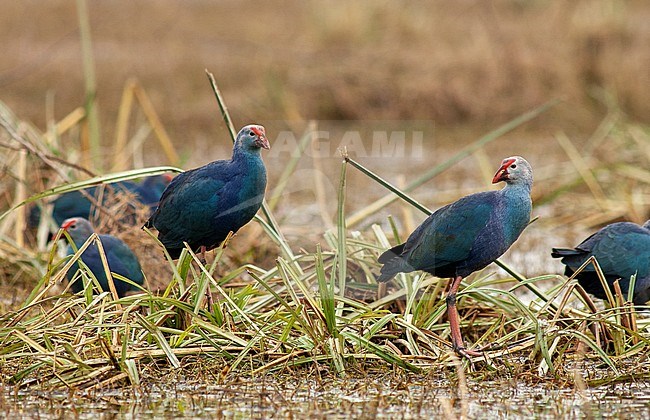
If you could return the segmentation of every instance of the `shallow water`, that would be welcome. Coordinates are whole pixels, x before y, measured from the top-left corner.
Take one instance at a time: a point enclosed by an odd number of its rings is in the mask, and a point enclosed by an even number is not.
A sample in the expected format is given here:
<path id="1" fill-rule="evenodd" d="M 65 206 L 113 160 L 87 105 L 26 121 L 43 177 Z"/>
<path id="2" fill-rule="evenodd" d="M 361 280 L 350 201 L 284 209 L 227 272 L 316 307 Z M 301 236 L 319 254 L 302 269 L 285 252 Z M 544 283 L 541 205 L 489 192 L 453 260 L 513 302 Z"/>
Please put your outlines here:
<path id="1" fill-rule="evenodd" d="M 383 374 L 373 377 L 335 381 L 297 378 L 293 379 L 280 378 L 276 381 L 268 377 L 256 382 L 237 382 L 225 385 L 199 385 L 181 382 L 172 387 L 151 385 L 147 390 L 133 391 L 113 390 L 87 397 L 60 392 L 17 392 L 4 388 L 0 412 L 7 418 L 56 418 L 73 415 L 82 418 L 110 417 L 131 418 L 206 418 L 418 418 L 464 415 L 468 418 L 579 418 L 587 417 L 606 418 L 648 418 L 650 414 L 650 383 L 633 383 L 604 386 L 579 391 L 569 388 L 554 388 L 544 385 L 531 386 L 512 382 L 470 382 L 468 391 L 464 396 L 450 386 L 448 380 L 420 378 L 406 381 Z"/>

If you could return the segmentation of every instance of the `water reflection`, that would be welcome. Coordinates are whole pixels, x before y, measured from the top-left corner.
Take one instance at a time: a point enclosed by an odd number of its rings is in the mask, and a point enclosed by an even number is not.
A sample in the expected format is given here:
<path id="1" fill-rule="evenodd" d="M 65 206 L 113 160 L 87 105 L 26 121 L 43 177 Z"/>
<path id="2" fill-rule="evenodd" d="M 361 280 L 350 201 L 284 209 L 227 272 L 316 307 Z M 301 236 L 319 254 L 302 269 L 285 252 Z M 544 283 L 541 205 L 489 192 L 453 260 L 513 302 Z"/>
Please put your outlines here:
<path id="1" fill-rule="evenodd" d="M 360 418 L 419 418 L 466 414 L 470 418 L 534 417 L 539 418 L 625 417 L 646 418 L 650 415 L 650 386 L 646 383 L 617 384 L 582 390 L 570 388 L 555 388 L 548 384 L 531 386 L 522 383 L 500 382 L 470 382 L 468 392 L 465 397 L 444 378 L 416 377 L 391 377 L 391 374 L 381 373 L 373 377 L 338 380 L 319 380 L 311 378 L 264 377 L 252 382 L 238 381 L 222 385 L 199 385 L 181 381 L 173 386 L 150 385 L 139 390 L 107 390 L 85 397 L 75 393 L 61 392 L 17 393 L 10 389 L 3 389 L 3 413 L 8 418 L 22 417 L 59 418 L 73 414 L 80 418 L 110 417 L 137 418 L 145 417 L 224 418 L 291 418 L 295 417 Z"/>

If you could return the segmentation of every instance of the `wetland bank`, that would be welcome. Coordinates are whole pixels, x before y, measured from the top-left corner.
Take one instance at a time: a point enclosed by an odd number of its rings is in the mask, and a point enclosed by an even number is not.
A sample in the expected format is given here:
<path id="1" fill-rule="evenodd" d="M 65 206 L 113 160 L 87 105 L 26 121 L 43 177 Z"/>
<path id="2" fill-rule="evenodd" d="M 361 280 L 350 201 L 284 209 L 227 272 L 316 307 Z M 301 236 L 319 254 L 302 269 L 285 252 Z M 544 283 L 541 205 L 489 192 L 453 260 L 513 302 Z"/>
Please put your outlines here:
<path id="1" fill-rule="evenodd" d="M 89 109 L 82 107 L 88 74 L 82 72 L 79 40 L 88 34 L 68 33 L 63 21 L 77 27 L 74 3 L 55 1 L 35 10 L 8 5 L 3 42 L 10 52 L 2 70 L 0 218 L 0 412 L 7 417 L 212 417 L 421 418 L 426 417 L 647 418 L 650 403 L 649 322 L 647 316 L 618 301 L 591 305 L 550 257 L 550 247 L 574 245 L 602 225 L 619 220 L 645 221 L 650 205 L 650 131 L 643 118 L 649 95 L 643 94 L 648 40 L 641 18 L 649 13 L 644 2 L 582 1 L 570 7 L 552 3 L 495 2 L 489 10 L 478 3 L 437 13 L 416 1 L 399 10 L 388 4 L 338 5 L 323 13 L 316 2 L 289 2 L 283 10 L 242 1 L 240 6 L 194 2 L 181 10 L 171 2 L 156 2 L 146 22 L 137 21 L 137 12 L 122 20 L 110 4 L 88 4 L 97 72 L 97 101 L 101 142 L 87 142 Z M 204 266 L 189 252 L 176 263 L 163 258 L 154 238 L 108 219 L 99 227 L 126 240 L 140 256 L 148 290 L 116 301 L 109 294 L 72 296 L 65 291 L 65 263 L 34 231 L 25 237 L 25 212 L 11 207 L 49 188 L 107 173 L 123 179 L 196 166 L 229 154 L 230 139 L 202 68 L 213 70 L 237 127 L 251 120 L 265 125 L 273 148 L 264 159 L 269 171 L 268 207 L 224 249 L 215 251 Z M 535 171 L 533 222 L 502 260 L 464 281 L 459 295 L 463 333 L 468 343 L 488 349 L 486 357 L 459 361 L 450 350 L 442 280 L 416 272 L 396 279 L 381 302 L 374 299 L 378 255 L 412 231 L 424 219 L 424 212 L 488 187 L 495 159 L 516 154 L 527 156 Z M 253 12 L 294 32 L 275 36 L 255 24 L 245 35 L 218 24 Z M 535 27 L 572 28 L 560 42 Z M 468 36 L 454 24 L 461 15 L 477 29 Z M 14 24 L 29 15 L 38 24 L 24 33 Z M 332 68 L 316 57 L 330 57 L 342 74 Z M 338 151 L 347 145 L 347 163 Z M 430 55 L 431 41 L 440 47 Z"/>

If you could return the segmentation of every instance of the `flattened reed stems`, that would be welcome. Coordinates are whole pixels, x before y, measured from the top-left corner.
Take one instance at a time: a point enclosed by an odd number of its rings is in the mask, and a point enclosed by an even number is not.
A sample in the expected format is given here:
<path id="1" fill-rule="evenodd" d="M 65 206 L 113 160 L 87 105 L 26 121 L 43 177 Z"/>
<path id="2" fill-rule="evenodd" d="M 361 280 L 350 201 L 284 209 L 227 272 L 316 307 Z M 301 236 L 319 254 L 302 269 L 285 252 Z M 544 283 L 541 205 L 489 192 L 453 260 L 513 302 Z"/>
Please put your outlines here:
<path id="1" fill-rule="evenodd" d="M 527 279 L 505 264 L 498 263 L 511 277 L 499 278 L 486 271 L 474 274 L 459 290 L 461 325 L 469 341 L 486 352 L 470 361 L 458 361 L 451 350 L 443 296 L 443 281 L 420 272 L 398 275 L 397 286 L 387 290 L 385 296 L 376 301 L 377 256 L 392 243 L 407 236 L 392 217 L 387 221 L 388 233 L 377 224 L 360 233 L 349 229 L 399 197 L 409 205 L 429 215 L 428 208 L 409 197 L 407 193 L 504 133 L 526 122 L 553 105 L 553 101 L 500 127 L 401 190 L 346 155 L 341 163 L 336 219 L 314 251 L 296 249 L 288 242 L 270 208 L 281 208 L 282 200 L 273 200 L 273 206 L 264 205 L 264 217 L 256 217 L 264 240 L 278 245 L 279 254 L 267 268 L 255 260 L 235 266 L 228 265 L 229 249 L 218 248 L 210 264 L 203 264 L 189 247 L 174 262 L 146 228 L 142 240 L 157 245 L 156 252 L 164 252 L 169 273 L 160 291 L 143 290 L 119 299 L 113 289 L 101 292 L 94 276 L 80 260 L 81 253 L 98 237 L 92 237 L 71 256 L 59 261 L 54 244 L 44 256 L 18 249 L 41 270 L 36 286 L 20 307 L 0 315 L 0 359 L 9 382 L 21 386 L 94 390 L 104 386 L 139 385 L 145 369 L 155 370 L 160 364 L 183 370 L 188 356 L 222 361 L 225 375 L 255 375 L 316 364 L 328 367 L 339 375 L 347 375 L 351 368 L 375 367 L 379 364 L 414 372 L 457 366 L 459 376 L 483 375 L 500 370 L 512 360 L 520 360 L 522 368 L 543 378 L 567 375 L 565 366 L 579 355 L 606 366 L 601 377 L 586 380 L 586 385 L 615 381 L 630 376 L 625 364 L 638 363 L 641 370 L 650 368 L 647 361 L 638 359 L 650 341 L 647 320 L 639 318 L 622 293 L 612 293 L 606 308 L 598 309 L 574 280 L 550 274 Z M 49 196 L 90 186 L 180 170 L 174 167 L 162 166 L 118 172 L 51 188 L 27 198 L 20 195 L 0 217 L 1 223 L 21 206 Z M 353 216 L 346 215 L 348 164 L 392 193 Z M 14 142 L 67 177 L 67 165 L 54 161 L 44 152 L 45 136 L 32 131 L 38 146 L 25 141 L 13 121 L 2 124 Z M 74 280 L 84 284 L 84 292 L 73 296 L 64 277 L 76 261 L 81 268 Z M 231 120 L 212 75 L 208 74 L 227 126 L 232 130 Z M 280 197 L 294 170 L 287 169 L 273 197 Z M 518 289 L 528 287 L 534 295 L 527 304 L 520 301 Z M 2 236 L 0 254 L 10 249 L 11 241 Z M 311 136 L 309 130 L 300 142 L 299 157 Z M 555 281 L 547 291 L 535 283 Z M 157 276 L 146 273 L 148 282 Z"/>

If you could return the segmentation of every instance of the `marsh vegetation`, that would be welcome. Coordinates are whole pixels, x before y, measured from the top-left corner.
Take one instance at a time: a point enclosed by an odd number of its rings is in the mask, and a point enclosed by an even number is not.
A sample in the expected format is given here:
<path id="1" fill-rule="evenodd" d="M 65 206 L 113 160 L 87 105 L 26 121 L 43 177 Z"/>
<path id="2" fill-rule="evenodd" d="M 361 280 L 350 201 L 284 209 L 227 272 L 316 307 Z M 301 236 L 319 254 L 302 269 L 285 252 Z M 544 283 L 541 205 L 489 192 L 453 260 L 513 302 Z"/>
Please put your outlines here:
<path id="1" fill-rule="evenodd" d="M 319 76 L 324 69 L 277 70 L 261 78 L 234 62 L 217 66 L 227 76 L 218 79 L 235 121 L 261 115 L 269 133 L 292 132 L 293 140 L 283 142 L 283 151 L 265 158 L 271 176 L 264 210 L 225 247 L 216 250 L 204 264 L 188 249 L 175 261 L 165 257 L 154 236 L 114 218 L 125 206 L 123 198 L 98 212 L 97 229 L 120 236 L 137 252 L 146 278 L 143 290 L 118 300 L 109 292 L 93 294 L 94 280 L 88 271 L 77 280 L 87 285 L 85 294 L 72 295 L 64 275 L 79 255 L 61 259 L 59 242 L 47 243 L 48 220 L 28 228 L 28 208 L 45 205 L 57 194 L 89 185 L 180 171 L 213 149 L 220 153 L 230 147 L 228 114 L 221 120 L 207 79 L 183 92 L 197 102 L 182 108 L 165 106 L 164 91 L 155 89 L 157 69 L 147 81 L 126 83 L 121 100 L 98 101 L 89 90 L 86 102 L 66 97 L 70 112 L 27 113 L 22 99 L 0 104 L 1 177 L 0 182 L 0 375 L 0 410 L 51 416 L 72 408 L 81 415 L 110 410 L 116 413 L 245 416 L 337 415 L 418 417 L 439 414 L 544 416 L 647 415 L 650 321 L 615 290 L 606 302 L 595 302 L 549 258 L 550 247 L 573 244 L 600 225 L 618 220 L 646 221 L 650 202 L 650 129 L 633 116 L 648 106 L 617 77 L 635 68 L 622 65 L 620 74 L 607 67 L 620 51 L 609 44 L 636 32 L 630 10 L 646 10 L 634 1 L 624 11 L 592 11 L 602 17 L 597 30 L 579 19 L 585 12 L 578 1 L 571 14 L 578 27 L 601 40 L 597 63 L 551 72 L 551 92 L 487 66 L 480 83 L 509 107 L 495 107 L 490 94 L 474 95 L 476 84 L 434 83 L 414 94 L 407 75 L 368 93 L 369 85 Z M 496 157 L 525 154 L 535 169 L 534 220 L 504 259 L 462 282 L 460 293 L 461 326 L 466 342 L 487 350 L 484 356 L 460 361 L 450 349 L 444 297 L 446 281 L 418 272 L 397 276 L 382 299 L 376 300 L 377 255 L 407 236 L 428 211 L 468 193 L 485 189 Z M 337 27 L 338 18 L 328 11 L 322 25 L 307 30 L 320 47 L 304 52 L 309 57 L 337 38 L 343 45 L 327 52 L 336 56 L 379 37 L 370 23 Z M 622 96 L 596 95 L 586 100 L 573 92 L 576 68 L 598 69 L 599 80 L 611 80 Z M 401 23 L 382 36 L 403 37 L 417 47 L 425 35 L 443 29 L 421 23 L 409 7 L 397 13 Z M 405 131 L 405 153 L 396 157 L 373 152 L 370 133 Z M 361 54 L 347 73 L 366 67 L 384 81 L 393 57 L 373 68 L 377 56 Z M 527 7 L 543 8 L 534 16 L 558 16 L 561 7 L 504 3 L 497 13 L 532 13 Z M 209 125 L 221 133 L 219 145 L 208 144 L 206 130 L 190 148 L 178 140 L 183 126 L 192 136 Z M 468 54 L 464 75 L 469 75 L 490 58 Z M 420 117 L 425 114 L 436 120 L 472 125 L 471 129 L 438 127 Z M 593 106 L 599 113 L 566 115 L 578 96 L 583 110 Z M 362 119 L 369 115 L 403 122 L 323 121 L 338 118 Z M 563 115 L 577 130 L 544 124 Z M 422 156 L 412 156 L 415 133 L 422 133 Z M 91 127 L 98 103 L 104 110 L 102 127 Z M 344 16 L 360 24 L 361 11 L 350 5 Z M 340 141 L 352 130 L 358 134 L 364 154 L 356 141 Z M 310 103 L 293 86 L 310 86 Z M 644 60 L 646 49 L 635 49 L 635 64 Z M 401 109 L 405 102 L 384 99 L 408 96 L 409 110 Z M 301 13 L 312 13 L 315 5 L 296 6 Z M 379 21 L 391 13 L 373 8 Z M 524 32 L 506 25 L 504 35 Z M 41 120 L 47 129 L 40 129 L 28 120 Z M 329 132 L 326 154 L 321 132 Z M 452 104 L 424 99 L 446 97 Z M 561 95 L 570 97 L 562 103 L 552 99 Z M 570 39 L 582 39 L 577 28 Z"/>

